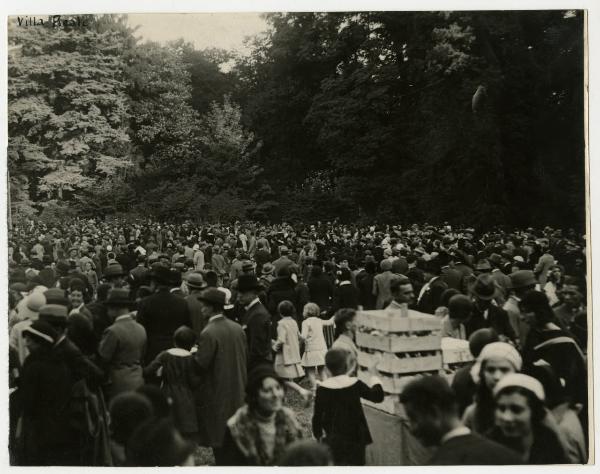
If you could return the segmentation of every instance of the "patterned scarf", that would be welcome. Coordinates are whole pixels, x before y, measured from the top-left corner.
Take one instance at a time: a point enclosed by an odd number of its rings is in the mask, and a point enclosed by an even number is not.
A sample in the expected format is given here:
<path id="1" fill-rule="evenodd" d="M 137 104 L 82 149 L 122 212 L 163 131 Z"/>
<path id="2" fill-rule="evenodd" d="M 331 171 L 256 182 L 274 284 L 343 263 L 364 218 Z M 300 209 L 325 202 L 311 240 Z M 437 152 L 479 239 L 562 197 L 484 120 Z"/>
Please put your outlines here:
<path id="1" fill-rule="evenodd" d="M 228 422 L 228 426 L 234 441 L 241 452 L 252 464 L 262 466 L 273 465 L 275 461 L 279 459 L 287 445 L 297 440 L 302 438 L 301 429 L 292 411 L 284 407 L 275 414 L 275 444 L 272 457 L 268 456 L 264 443 L 260 435 L 260 431 L 257 418 L 250 413 L 247 405 L 243 405 Z"/>

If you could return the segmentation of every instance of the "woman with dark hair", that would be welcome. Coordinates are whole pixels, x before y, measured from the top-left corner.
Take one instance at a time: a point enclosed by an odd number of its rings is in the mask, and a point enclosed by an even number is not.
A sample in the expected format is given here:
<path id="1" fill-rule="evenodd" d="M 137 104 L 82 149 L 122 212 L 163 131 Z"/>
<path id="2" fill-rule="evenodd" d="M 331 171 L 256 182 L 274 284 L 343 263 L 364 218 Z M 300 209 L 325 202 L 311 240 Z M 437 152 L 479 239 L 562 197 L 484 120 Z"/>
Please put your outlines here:
<path id="1" fill-rule="evenodd" d="M 471 376 L 477 386 L 474 403 L 467 407 L 463 416 L 463 423 L 475 433 L 482 434 L 494 426 L 494 406 L 493 391 L 496 385 L 507 375 L 521 371 L 522 361 L 521 357 L 515 348 L 506 342 L 492 342 L 483 348 L 471 370 Z"/>
<path id="2" fill-rule="evenodd" d="M 228 420 L 220 465 L 243 466 L 263 466 L 276 465 L 280 460 L 288 445 L 302 438 L 301 428 L 291 410 L 283 406 L 284 388 L 282 382 L 271 366 L 266 364 L 255 367 L 249 374 L 246 389 L 246 403 Z"/>
<path id="3" fill-rule="evenodd" d="M 538 360 L 544 360 L 553 368 L 559 378 L 563 379 L 566 394 L 573 403 L 578 403 L 585 406 L 587 402 L 587 374 L 585 357 L 578 344 L 568 332 L 560 328 L 556 323 L 556 319 L 545 294 L 537 291 L 530 291 L 523 296 L 520 303 L 521 314 L 525 321 L 530 327 L 528 335 L 523 348 L 524 367 L 528 369 Z"/>
<path id="4" fill-rule="evenodd" d="M 519 453 L 526 464 L 569 464 L 569 459 L 561 442 L 555 431 L 550 428 L 544 421 L 547 415 L 544 403 L 545 395 L 543 387 L 539 381 L 527 375 L 521 374 L 511 374 L 503 378 L 494 389 L 495 411 L 495 426 L 486 434 L 489 438 Z"/>

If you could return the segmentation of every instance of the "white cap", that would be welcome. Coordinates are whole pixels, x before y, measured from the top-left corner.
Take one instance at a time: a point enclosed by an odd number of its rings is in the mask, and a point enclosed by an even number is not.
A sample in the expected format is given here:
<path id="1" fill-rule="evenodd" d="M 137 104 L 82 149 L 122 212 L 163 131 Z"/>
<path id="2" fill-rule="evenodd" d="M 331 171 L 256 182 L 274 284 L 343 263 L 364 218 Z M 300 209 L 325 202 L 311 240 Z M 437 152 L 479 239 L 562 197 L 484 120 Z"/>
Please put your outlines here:
<path id="1" fill-rule="evenodd" d="M 532 392 L 542 403 L 545 399 L 545 393 L 542 384 L 536 379 L 530 376 L 520 373 L 515 373 L 507 375 L 498 382 L 494 388 L 494 396 L 497 396 L 500 391 L 508 387 L 520 387 Z"/>

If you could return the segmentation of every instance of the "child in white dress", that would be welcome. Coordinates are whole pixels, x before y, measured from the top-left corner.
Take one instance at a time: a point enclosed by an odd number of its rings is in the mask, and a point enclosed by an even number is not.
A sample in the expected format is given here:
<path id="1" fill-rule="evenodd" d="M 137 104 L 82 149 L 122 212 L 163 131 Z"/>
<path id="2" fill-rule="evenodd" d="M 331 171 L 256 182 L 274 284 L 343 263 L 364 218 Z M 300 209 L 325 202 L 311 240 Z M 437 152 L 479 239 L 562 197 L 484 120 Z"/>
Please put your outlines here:
<path id="1" fill-rule="evenodd" d="M 274 367 L 276 374 L 284 380 L 284 385 L 300 394 L 307 403 L 312 399 L 312 392 L 299 386 L 294 380 L 304 376 L 305 373 L 301 364 L 300 349 L 300 340 L 301 338 L 295 318 L 295 309 L 293 303 L 287 300 L 280 302 L 277 309 L 281 318 L 277 326 L 277 340 L 274 345 L 276 352 Z"/>
<path id="2" fill-rule="evenodd" d="M 324 380 L 324 374 L 325 356 L 327 349 L 323 331 L 323 326 L 330 326 L 334 324 L 334 318 L 327 320 L 320 319 L 320 309 L 318 305 L 314 303 L 307 303 L 303 309 L 303 319 L 301 336 L 305 342 L 304 353 L 302 359 L 302 365 L 306 371 L 313 391 L 316 391 L 317 379 Z"/>

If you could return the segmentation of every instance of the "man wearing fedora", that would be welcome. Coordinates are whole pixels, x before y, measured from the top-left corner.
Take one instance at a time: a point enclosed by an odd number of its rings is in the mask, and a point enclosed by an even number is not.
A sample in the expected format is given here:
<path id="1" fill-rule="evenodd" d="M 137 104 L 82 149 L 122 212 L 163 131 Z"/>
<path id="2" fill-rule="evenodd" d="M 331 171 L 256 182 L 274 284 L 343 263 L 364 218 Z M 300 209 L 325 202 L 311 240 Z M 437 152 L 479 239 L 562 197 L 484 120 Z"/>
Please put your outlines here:
<path id="1" fill-rule="evenodd" d="M 284 268 L 289 269 L 294 263 L 289 257 L 289 250 L 287 246 L 281 246 L 279 250 L 280 256 L 279 258 L 272 262 L 274 267 L 274 272 L 277 276 L 280 270 L 280 269 Z"/>
<path id="2" fill-rule="evenodd" d="M 39 320 L 49 323 L 57 334 L 56 342 L 53 349 L 58 355 L 64 359 L 68 366 L 73 380 L 85 379 L 92 386 L 97 387 L 104 379 L 104 371 L 94 363 L 91 358 L 84 355 L 81 349 L 72 341 L 67 332 L 68 322 L 68 311 L 67 309 L 68 301 L 64 292 L 59 289 L 50 289 L 44 293 L 47 304 L 41 307 L 39 311 Z"/>
<path id="3" fill-rule="evenodd" d="M 470 291 L 474 304 L 473 312 L 471 318 L 465 322 L 466 335 L 467 339 L 476 330 L 489 327 L 495 330 L 501 339 L 505 341 L 515 341 L 516 337 L 515 333 L 509 321 L 506 311 L 496 305 L 494 299 L 498 297 L 499 290 L 490 273 L 485 273 L 478 276 L 474 283 L 470 287 Z"/>
<path id="4" fill-rule="evenodd" d="M 121 288 L 125 286 L 127 273 L 124 270 L 121 264 L 117 263 L 113 263 L 107 265 L 104 271 L 103 280 L 113 288 Z"/>
<path id="5" fill-rule="evenodd" d="M 199 294 L 208 286 L 202 274 L 198 271 L 195 271 L 187 275 L 186 284 L 189 290 L 189 294 L 185 299 L 190 315 L 191 326 L 196 334 L 196 337 L 199 337 L 202 331 L 208 322 L 204 315 L 201 304 L 198 299 Z"/>
<path id="6" fill-rule="evenodd" d="M 261 275 L 259 281 L 264 290 L 268 292 L 270 285 L 273 281 L 275 279 L 274 272 L 275 267 L 270 263 L 266 262 L 262 267 L 261 271 Z"/>
<path id="7" fill-rule="evenodd" d="M 208 288 L 196 295 L 207 323 L 198 339 L 198 349 L 194 356 L 202 381 L 195 391 L 198 422 L 199 444 L 213 448 L 216 464 L 221 464 L 223 453 L 222 448 L 227 420 L 244 404 L 245 388 L 247 377 L 247 348 L 246 337 L 240 325 L 223 316 L 223 311 L 226 301 L 226 293 L 216 288 Z"/>
<path id="8" fill-rule="evenodd" d="M 272 258 L 269 250 L 265 247 L 265 242 L 258 240 L 256 244 L 257 245 L 257 249 L 254 255 L 254 259 L 257 265 L 256 271 L 261 272 L 263 266 L 271 262 Z M 270 272 L 274 274 L 274 269 Z"/>
<path id="9" fill-rule="evenodd" d="M 108 309 L 109 316 L 113 322 L 103 333 L 98 350 L 101 360 L 106 364 L 109 382 L 106 391 L 107 398 L 111 399 L 120 393 L 130 390 L 134 390 L 144 384 L 142 363 L 146 347 L 147 338 L 145 328 L 133 319 L 131 312 L 132 302 L 129 298 L 129 291 L 124 289 L 111 289 L 105 304 Z"/>
<path id="10" fill-rule="evenodd" d="M 509 321 L 515 332 L 516 336 L 516 342 L 520 347 L 524 344 L 529 328 L 521 316 L 521 312 L 519 307 L 519 303 L 521 299 L 528 291 L 533 290 L 538 283 L 532 270 L 519 270 L 510 274 L 510 291 L 507 299 L 503 306 L 508 315 Z"/>
<path id="11" fill-rule="evenodd" d="M 172 338 L 175 330 L 184 325 L 191 328 L 190 314 L 187 302 L 181 297 L 170 292 L 172 280 L 170 268 L 156 263 L 151 277 L 156 293 L 141 300 L 138 307 L 137 320 L 146 330 L 148 342 L 144 363 L 146 365 L 153 361 L 159 353 L 172 347 Z"/>
<path id="12" fill-rule="evenodd" d="M 240 303 L 245 311 L 241 321 L 242 325 L 245 329 L 248 343 L 248 369 L 250 370 L 261 363 L 273 363 L 271 341 L 273 333 L 271 315 L 260 301 L 258 296 L 261 288 L 255 275 L 241 275 L 238 280 L 238 299 Z"/>

